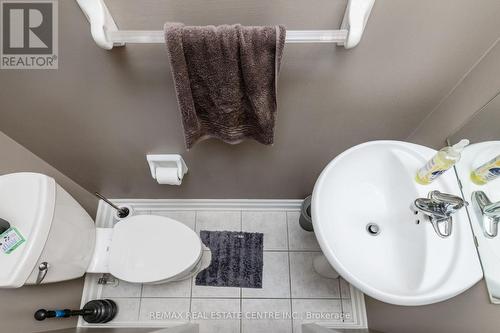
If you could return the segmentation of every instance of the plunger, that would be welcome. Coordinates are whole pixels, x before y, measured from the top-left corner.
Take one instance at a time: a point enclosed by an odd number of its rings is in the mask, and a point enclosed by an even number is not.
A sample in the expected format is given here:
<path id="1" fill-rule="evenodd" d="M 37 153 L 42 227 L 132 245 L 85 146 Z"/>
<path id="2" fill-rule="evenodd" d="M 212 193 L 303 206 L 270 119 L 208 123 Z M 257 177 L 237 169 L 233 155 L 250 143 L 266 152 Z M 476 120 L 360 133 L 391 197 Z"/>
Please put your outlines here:
<path id="1" fill-rule="evenodd" d="M 108 199 L 98 192 L 95 192 L 95 194 L 98 198 L 102 200 L 110 206 L 117 211 L 117 214 L 119 218 L 126 218 L 130 213 L 130 212 L 129 208 L 125 207 L 119 207 L 114 204 Z"/>
<path id="2" fill-rule="evenodd" d="M 109 299 L 105 299 L 101 300 L 93 300 L 85 304 L 82 310 L 71 310 L 67 309 L 61 310 L 49 310 L 41 309 L 35 312 L 34 316 L 37 321 L 42 321 L 48 318 L 67 318 L 73 316 L 82 316 L 85 321 L 89 323 L 106 323 L 112 320 L 116 315 L 118 311 L 118 308 L 115 302 Z"/>

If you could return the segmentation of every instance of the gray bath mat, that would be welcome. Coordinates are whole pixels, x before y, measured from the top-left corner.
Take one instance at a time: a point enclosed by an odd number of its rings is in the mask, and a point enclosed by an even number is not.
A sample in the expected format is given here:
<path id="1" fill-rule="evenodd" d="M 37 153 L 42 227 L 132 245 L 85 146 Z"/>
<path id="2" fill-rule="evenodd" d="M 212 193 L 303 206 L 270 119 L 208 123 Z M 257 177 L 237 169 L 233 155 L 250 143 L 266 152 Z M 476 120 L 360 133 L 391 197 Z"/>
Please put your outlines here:
<path id="1" fill-rule="evenodd" d="M 236 232 L 224 231 L 206 231 L 202 230 L 200 233 L 201 240 L 212 251 L 212 260 L 210 266 L 199 273 L 196 277 L 195 284 L 203 286 L 231 287 L 254 288 L 262 288 L 263 256 L 263 233 L 257 233 Z"/>

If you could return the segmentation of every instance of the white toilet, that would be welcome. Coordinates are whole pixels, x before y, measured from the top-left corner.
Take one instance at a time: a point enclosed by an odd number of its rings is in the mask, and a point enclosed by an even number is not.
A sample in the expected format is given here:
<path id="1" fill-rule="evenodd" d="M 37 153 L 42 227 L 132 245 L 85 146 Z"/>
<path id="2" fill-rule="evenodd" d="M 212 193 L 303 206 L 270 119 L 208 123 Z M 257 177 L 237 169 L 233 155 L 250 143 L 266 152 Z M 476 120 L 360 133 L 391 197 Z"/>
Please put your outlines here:
<path id="1" fill-rule="evenodd" d="M 112 228 L 96 228 L 91 218 L 75 200 L 50 177 L 35 173 L 16 173 L 0 176 L 0 219 L 4 220 L 0 226 L 5 230 L 5 220 L 10 224 L 11 232 L 4 233 L 0 243 L 0 288 L 16 288 L 28 284 L 50 283 L 78 278 L 86 273 L 109 273 L 119 279 L 134 283 L 156 284 L 186 279 L 199 271 L 203 250 L 201 240 L 195 232 L 183 224 L 170 218 L 151 215 L 140 215 L 129 217 L 119 222 Z"/>

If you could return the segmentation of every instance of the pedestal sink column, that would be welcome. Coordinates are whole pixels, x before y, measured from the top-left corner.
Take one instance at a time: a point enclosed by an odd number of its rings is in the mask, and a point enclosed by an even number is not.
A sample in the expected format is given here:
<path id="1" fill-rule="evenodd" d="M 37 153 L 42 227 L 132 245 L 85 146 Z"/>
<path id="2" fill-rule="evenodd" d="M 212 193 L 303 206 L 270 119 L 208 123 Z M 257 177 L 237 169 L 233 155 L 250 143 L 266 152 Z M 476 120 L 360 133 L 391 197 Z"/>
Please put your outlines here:
<path id="1" fill-rule="evenodd" d="M 315 271 L 323 277 L 328 278 L 335 279 L 339 277 L 339 275 L 332 267 L 323 254 L 316 256 L 313 261 L 313 266 Z"/>

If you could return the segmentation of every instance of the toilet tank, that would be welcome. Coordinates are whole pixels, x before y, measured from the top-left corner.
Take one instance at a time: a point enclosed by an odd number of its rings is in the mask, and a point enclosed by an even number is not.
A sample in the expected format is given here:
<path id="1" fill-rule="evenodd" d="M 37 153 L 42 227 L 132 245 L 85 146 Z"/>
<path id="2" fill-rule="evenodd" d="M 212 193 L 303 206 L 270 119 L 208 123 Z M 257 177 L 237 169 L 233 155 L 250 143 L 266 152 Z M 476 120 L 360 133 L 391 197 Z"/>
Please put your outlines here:
<path id="1" fill-rule="evenodd" d="M 6 243 L 5 236 L 10 237 L 15 227 L 15 237 L 22 237 L 23 241 L 10 251 L 0 246 L 0 288 L 14 288 L 36 283 L 40 264 L 48 262 L 48 269 L 42 283 L 48 283 L 74 279 L 84 275 L 91 259 L 95 241 L 95 228 L 93 220 L 79 204 L 52 178 L 45 175 L 34 173 L 17 173 L 0 176 L 0 218 L 10 223 L 11 233 L 3 233 L 0 242 Z"/>

